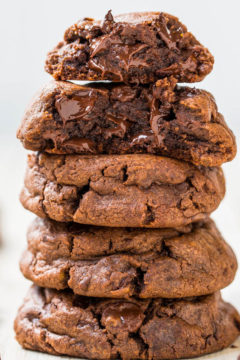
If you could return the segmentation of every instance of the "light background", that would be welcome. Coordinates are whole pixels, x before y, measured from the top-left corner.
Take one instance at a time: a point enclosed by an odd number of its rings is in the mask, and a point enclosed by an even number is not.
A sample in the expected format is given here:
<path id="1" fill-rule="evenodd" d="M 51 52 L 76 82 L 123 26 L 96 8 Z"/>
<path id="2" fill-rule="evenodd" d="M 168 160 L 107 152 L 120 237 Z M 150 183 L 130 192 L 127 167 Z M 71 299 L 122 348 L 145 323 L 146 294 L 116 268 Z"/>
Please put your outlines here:
<path id="1" fill-rule="evenodd" d="M 26 156 L 26 152 L 15 138 L 15 133 L 27 103 L 40 86 L 50 80 L 50 76 L 44 72 L 44 63 L 47 51 L 53 48 L 62 38 L 65 29 L 79 19 L 86 16 L 100 18 L 110 9 L 116 14 L 134 11 L 164 11 L 177 16 L 188 28 L 212 53 L 215 57 L 215 64 L 212 73 L 202 82 L 194 86 L 209 90 L 215 96 L 219 109 L 224 115 L 229 126 L 235 133 L 238 141 L 240 137 L 240 93 L 239 89 L 240 71 L 240 27 L 239 22 L 240 2 L 236 0 L 204 0 L 200 1 L 188 0 L 137 0 L 103 1 L 59 0 L 0 0 L 0 32 L 1 36 L 0 65 L 0 210 L 0 225 L 4 242 L 0 255 L 0 342 L 7 330 L 11 325 L 12 319 L 28 285 L 27 281 L 22 277 L 18 269 L 18 260 L 25 245 L 25 233 L 29 220 L 35 217 L 23 209 L 18 202 L 18 196 L 23 180 Z M 227 194 L 223 202 L 213 216 L 224 236 L 234 249 L 240 259 L 240 158 L 238 155 L 234 161 L 224 166 L 227 182 Z M 233 302 L 240 311 L 240 291 L 239 285 L 240 275 L 236 276 L 235 282 L 223 291 L 226 299 Z M 9 360 L 14 358 L 6 355 L 2 360 Z"/>

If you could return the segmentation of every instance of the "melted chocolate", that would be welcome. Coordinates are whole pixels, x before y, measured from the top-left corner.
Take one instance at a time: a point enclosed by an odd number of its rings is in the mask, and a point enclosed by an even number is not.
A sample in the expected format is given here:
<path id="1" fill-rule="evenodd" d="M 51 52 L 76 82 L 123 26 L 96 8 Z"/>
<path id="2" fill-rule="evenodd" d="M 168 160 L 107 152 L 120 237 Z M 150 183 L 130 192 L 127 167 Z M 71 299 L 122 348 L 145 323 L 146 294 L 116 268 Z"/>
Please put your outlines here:
<path id="1" fill-rule="evenodd" d="M 89 67 L 94 70 L 102 73 L 102 76 L 104 76 L 108 73 L 112 73 L 119 78 L 119 81 L 124 81 L 120 68 L 129 71 L 129 68 L 134 66 L 136 67 L 140 65 L 143 66 L 144 64 L 142 59 L 134 58 L 134 56 L 149 46 L 145 44 L 126 45 L 123 47 L 120 39 L 116 36 L 115 38 L 108 35 L 106 35 L 98 39 L 98 38 L 92 41 L 91 48 L 91 54 L 89 62 Z M 107 65 L 104 56 L 94 58 L 98 55 L 111 48 L 114 52 L 119 65 L 117 69 L 114 64 Z"/>
<path id="2" fill-rule="evenodd" d="M 158 30 L 158 32 L 161 38 L 165 43 L 170 50 L 174 50 L 178 53 L 180 53 L 180 51 L 177 47 L 176 45 L 176 41 L 179 39 L 179 35 L 183 35 L 181 30 L 183 30 L 179 26 L 180 34 L 177 32 L 172 30 L 172 28 L 167 26 L 166 19 L 163 14 L 164 13 L 160 13 L 159 18 L 157 22 L 159 27 Z"/>
<path id="3" fill-rule="evenodd" d="M 90 59 L 92 59 L 97 55 L 109 49 L 113 49 L 118 59 L 125 70 L 128 71 L 131 66 L 144 66 L 143 59 L 138 58 L 134 59 L 134 55 L 135 55 L 144 49 L 148 48 L 150 44 L 126 44 L 123 48 L 121 38 L 118 36 L 113 37 L 113 36 L 106 35 L 92 41 L 91 48 L 92 52 L 91 53 Z M 179 37 L 183 36 L 182 32 L 182 28 L 179 26 L 177 31 L 167 25 L 166 19 L 162 12 L 159 17 L 156 21 L 159 37 L 160 36 L 170 50 L 173 50 L 178 53 L 180 52 L 176 45 L 177 40 L 179 40 Z M 96 62 L 96 60 L 90 60 L 91 67 L 98 71 L 105 73 L 105 69 L 112 70 L 112 67 L 107 66 L 103 58 L 102 64 Z M 114 23 L 113 18 L 111 13 L 106 14 L 111 15 L 109 21 L 109 16 L 105 17 L 105 22 L 107 18 L 109 23 L 110 20 L 112 26 Z M 127 25 L 125 25 L 125 33 L 127 33 Z M 118 71 L 115 75 L 119 75 Z M 146 67 L 149 64 L 145 63 Z M 116 29 L 116 33 L 118 32 Z"/>
<path id="4" fill-rule="evenodd" d="M 140 145 L 144 143 L 151 142 L 155 141 L 154 140 L 154 134 L 151 130 L 149 131 L 143 132 L 134 137 L 131 142 L 130 145 L 132 147 L 136 145 Z"/>
<path id="5" fill-rule="evenodd" d="M 103 314 L 102 321 L 106 327 L 114 328 L 118 328 L 125 329 L 131 331 L 136 329 L 140 326 L 144 316 L 142 311 L 141 310 L 137 305 L 130 303 L 122 303 L 121 305 L 117 306 L 113 306 L 109 305 L 109 307 L 104 310 Z"/>
<path id="6" fill-rule="evenodd" d="M 71 138 L 71 139 L 64 141 L 63 144 L 66 148 L 75 149 L 73 150 L 80 153 L 84 152 L 91 153 L 96 153 L 96 148 L 94 142 L 88 139 L 84 138 Z"/>
<path id="7" fill-rule="evenodd" d="M 127 121 L 125 116 L 121 117 L 123 118 L 118 118 L 110 114 L 107 114 L 107 119 L 118 125 L 118 126 L 113 128 L 109 128 L 105 130 L 105 138 L 107 139 L 115 135 L 120 137 L 123 138 L 129 127 L 129 125 Z"/>
<path id="8" fill-rule="evenodd" d="M 159 146 L 165 147 L 163 143 L 164 139 L 164 135 L 160 133 L 159 128 L 159 124 L 169 116 L 172 107 L 172 103 L 174 103 L 175 99 L 175 95 L 174 91 L 173 91 L 176 85 L 176 79 L 172 78 L 167 79 L 159 80 L 153 88 L 152 97 L 150 101 L 150 126 Z"/>
<path id="9" fill-rule="evenodd" d="M 82 91 L 77 94 L 70 97 L 63 95 L 56 100 L 55 102 L 55 106 L 64 124 L 68 121 L 74 120 L 77 119 L 82 119 L 91 111 L 94 106 L 96 98 L 95 94 L 94 96 L 94 92 L 91 88 L 90 90 L 86 89 L 85 91 Z"/>
<path id="10" fill-rule="evenodd" d="M 137 95 L 137 91 L 136 87 L 131 87 L 123 85 L 121 85 L 112 89 L 111 94 L 111 100 L 114 101 L 118 101 L 122 103 L 127 102 L 133 101 L 136 97 Z"/>

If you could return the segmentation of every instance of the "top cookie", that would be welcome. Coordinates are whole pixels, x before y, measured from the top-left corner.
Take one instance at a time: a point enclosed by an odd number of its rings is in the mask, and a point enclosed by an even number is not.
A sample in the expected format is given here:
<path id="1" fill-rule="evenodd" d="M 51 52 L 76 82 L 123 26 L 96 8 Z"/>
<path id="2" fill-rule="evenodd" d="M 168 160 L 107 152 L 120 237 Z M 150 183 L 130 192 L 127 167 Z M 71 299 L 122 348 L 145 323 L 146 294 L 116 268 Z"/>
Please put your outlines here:
<path id="1" fill-rule="evenodd" d="M 135 83 L 145 84 L 154 82 L 161 78 L 172 75 L 180 82 L 199 82 L 212 70 L 214 59 L 210 52 L 203 46 L 198 41 L 176 17 L 160 12 L 153 12 L 131 13 L 113 17 L 110 10 L 105 17 L 104 21 L 95 20 L 90 18 L 85 18 L 70 27 L 64 34 L 64 40 L 57 45 L 48 55 L 46 63 L 46 71 L 53 75 L 56 80 L 108 80 L 116 82 Z"/>

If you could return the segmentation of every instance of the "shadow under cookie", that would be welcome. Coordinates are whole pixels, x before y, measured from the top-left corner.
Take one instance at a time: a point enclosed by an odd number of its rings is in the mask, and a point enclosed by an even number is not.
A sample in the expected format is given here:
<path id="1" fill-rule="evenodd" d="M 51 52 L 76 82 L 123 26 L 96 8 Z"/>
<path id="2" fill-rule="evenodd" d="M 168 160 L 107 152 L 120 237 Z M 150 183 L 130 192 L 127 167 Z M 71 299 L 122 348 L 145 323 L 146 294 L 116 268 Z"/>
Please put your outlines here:
<path id="1" fill-rule="evenodd" d="M 28 231 L 28 249 L 24 252 L 20 264 L 23 275 L 41 287 L 64 289 L 70 287 L 74 293 L 85 296 L 119 298 L 128 298 L 134 296 L 141 298 L 154 298 L 158 297 L 173 298 L 196 296 L 210 294 L 227 286 L 233 281 L 237 268 L 237 262 L 234 253 L 221 236 L 214 223 L 210 219 L 178 229 L 105 228 L 75 224 L 65 224 L 37 218 L 32 224 Z"/>

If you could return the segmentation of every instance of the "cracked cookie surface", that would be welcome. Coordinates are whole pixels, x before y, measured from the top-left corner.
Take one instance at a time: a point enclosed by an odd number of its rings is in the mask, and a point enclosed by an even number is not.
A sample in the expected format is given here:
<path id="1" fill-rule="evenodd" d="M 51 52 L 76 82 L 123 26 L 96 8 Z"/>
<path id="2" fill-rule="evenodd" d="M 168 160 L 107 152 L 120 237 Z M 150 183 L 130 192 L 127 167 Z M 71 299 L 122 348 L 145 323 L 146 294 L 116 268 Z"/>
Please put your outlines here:
<path id="1" fill-rule="evenodd" d="M 33 154 L 29 156 L 28 167 L 25 178 L 25 185 L 20 195 L 20 199 L 24 207 L 42 217 L 49 217 L 55 221 L 69 222 L 73 221 L 78 223 L 112 227 L 149 227 L 158 228 L 183 226 L 198 220 L 204 219 L 207 215 L 217 208 L 225 193 L 225 185 L 224 178 L 221 168 L 216 167 L 210 168 L 201 167 L 197 168 L 189 163 L 153 155 L 101 155 L 95 156 L 65 155 L 48 155 L 43 153 L 37 155 Z"/>
<path id="2" fill-rule="evenodd" d="M 239 336 L 240 320 L 239 314 L 233 307 L 221 299 L 220 293 L 201 297 L 188 298 L 176 300 L 163 299 L 147 300 L 132 300 L 100 299 L 78 296 L 70 292 L 45 289 L 32 286 L 19 311 L 14 325 L 17 340 L 24 348 L 46 352 L 56 355 L 68 355 L 82 358 L 99 359 L 149 359 L 170 359 L 194 357 L 220 350 L 230 345 Z"/>
<path id="3" fill-rule="evenodd" d="M 201 81 L 212 69 L 214 61 L 213 57 L 208 50 L 199 43 L 196 39 L 176 17 L 165 13 L 155 12 L 131 13 L 113 17 L 110 11 L 102 22 L 86 18 L 70 27 L 64 34 L 64 39 L 48 54 L 45 67 L 46 71 L 53 75 L 56 80 L 108 80 L 116 82 L 143 84 L 154 82 L 161 78 L 168 77 L 172 75 L 180 82 L 194 82 Z"/>
<path id="4" fill-rule="evenodd" d="M 203 90 L 176 85 L 176 80 L 172 78 L 164 78 L 151 87 L 137 86 L 129 86 L 122 84 L 89 84 L 82 86 L 66 82 L 51 82 L 41 89 L 29 105 L 25 113 L 17 135 L 27 149 L 59 154 L 115 154 L 148 153 L 167 156 L 191 162 L 197 165 L 210 166 L 219 166 L 224 162 L 232 160 L 236 153 L 236 145 L 234 136 L 226 124 L 223 117 L 218 111 L 214 98 L 211 94 Z"/>
<path id="5" fill-rule="evenodd" d="M 128 298 L 134 296 L 141 298 L 177 298 L 210 294 L 225 287 L 232 282 L 237 269 L 237 262 L 234 253 L 222 238 L 213 221 L 209 219 L 178 229 L 105 228 L 75 224 L 65 224 L 38 218 L 32 224 L 28 231 L 28 248 L 23 254 L 20 264 L 21 270 L 25 277 L 42 287 L 53 288 L 60 290 L 70 287 L 76 294 L 87 296 L 117 298 Z"/>

